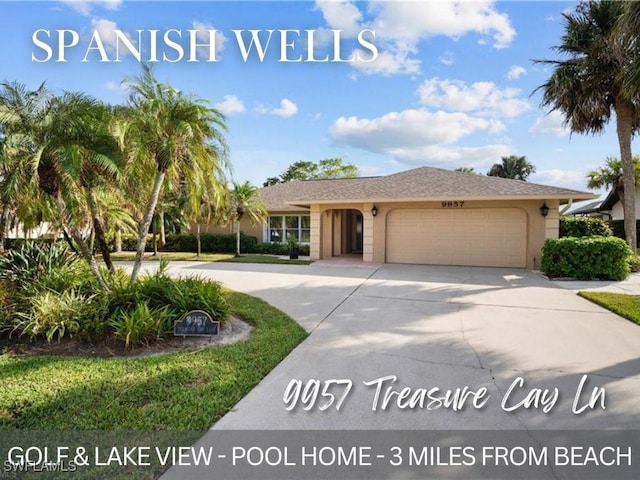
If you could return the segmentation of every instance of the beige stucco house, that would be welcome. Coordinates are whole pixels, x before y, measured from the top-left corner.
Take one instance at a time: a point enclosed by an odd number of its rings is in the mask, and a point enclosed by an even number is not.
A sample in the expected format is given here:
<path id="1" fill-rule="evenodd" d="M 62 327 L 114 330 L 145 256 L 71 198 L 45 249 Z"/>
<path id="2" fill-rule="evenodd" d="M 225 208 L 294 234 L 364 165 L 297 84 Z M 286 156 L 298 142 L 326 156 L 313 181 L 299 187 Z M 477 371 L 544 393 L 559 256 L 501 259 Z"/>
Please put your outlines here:
<path id="1" fill-rule="evenodd" d="M 597 198 L 595 194 L 550 186 L 428 167 L 422 167 L 386 176 L 327 180 L 298 181 L 274 185 L 261 189 L 261 196 L 270 214 L 265 225 L 241 224 L 243 233 L 254 235 L 262 242 L 283 242 L 290 236 L 310 245 L 310 257 L 315 260 L 350 254 L 360 256 L 364 262 L 385 263 L 402 263 L 539 268 L 544 239 L 558 237 L 559 206 L 567 202 Z"/>

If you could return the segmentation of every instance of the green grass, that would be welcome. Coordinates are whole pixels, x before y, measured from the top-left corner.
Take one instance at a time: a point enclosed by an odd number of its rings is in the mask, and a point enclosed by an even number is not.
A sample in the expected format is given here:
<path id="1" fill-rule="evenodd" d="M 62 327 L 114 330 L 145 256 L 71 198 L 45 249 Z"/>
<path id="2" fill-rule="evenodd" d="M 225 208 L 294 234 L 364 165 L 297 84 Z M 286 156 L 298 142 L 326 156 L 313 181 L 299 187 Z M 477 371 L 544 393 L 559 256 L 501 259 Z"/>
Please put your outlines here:
<path id="1" fill-rule="evenodd" d="M 60 430 L 68 429 L 91 430 L 149 430 L 154 429 L 205 430 L 228 411 L 244 396 L 296 346 L 306 337 L 305 331 L 287 315 L 256 298 L 236 292 L 227 292 L 233 314 L 253 324 L 255 328 L 249 339 L 235 344 L 149 357 L 104 359 L 93 358 L 41 356 L 22 357 L 0 354 L 0 429 Z"/>
<path id="2" fill-rule="evenodd" d="M 587 299 L 635 323 L 640 325 L 640 296 L 605 292 L 582 291 L 577 293 L 582 297 Z"/>
<path id="3" fill-rule="evenodd" d="M 225 254 L 203 253 L 198 257 L 196 254 L 189 252 L 162 252 L 155 256 L 150 253 L 145 253 L 144 260 L 158 261 L 162 258 L 172 261 L 192 261 L 215 262 L 248 263 L 308 265 L 314 262 L 307 260 L 291 260 L 287 258 L 280 258 L 276 256 L 253 254 L 248 254 L 235 257 L 234 254 Z M 111 253 L 112 260 L 117 261 L 133 261 L 135 257 L 135 252 Z"/>

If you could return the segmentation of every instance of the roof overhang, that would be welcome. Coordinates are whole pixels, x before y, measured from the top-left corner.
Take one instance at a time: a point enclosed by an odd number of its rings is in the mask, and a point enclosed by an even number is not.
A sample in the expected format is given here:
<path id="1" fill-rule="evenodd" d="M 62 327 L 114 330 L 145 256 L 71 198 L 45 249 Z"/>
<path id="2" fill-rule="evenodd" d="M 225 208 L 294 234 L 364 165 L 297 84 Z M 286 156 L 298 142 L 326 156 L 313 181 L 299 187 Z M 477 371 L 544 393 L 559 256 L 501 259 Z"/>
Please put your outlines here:
<path id="1" fill-rule="evenodd" d="M 293 206 L 302 207 L 304 201 L 304 209 L 313 204 L 328 205 L 333 204 L 356 203 L 380 203 L 378 204 L 391 203 L 434 202 L 455 200 L 462 201 L 526 201 L 541 200 L 546 201 L 553 200 L 557 200 L 561 203 L 566 203 L 570 201 L 596 199 L 599 195 L 583 192 L 576 192 L 575 194 L 567 195 L 521 195 L 517 196 L 511 195 L 482 196 L 436 197 L 385 198 L 342 199 L 320 200 L 296 200 L 286 203 Z"/>

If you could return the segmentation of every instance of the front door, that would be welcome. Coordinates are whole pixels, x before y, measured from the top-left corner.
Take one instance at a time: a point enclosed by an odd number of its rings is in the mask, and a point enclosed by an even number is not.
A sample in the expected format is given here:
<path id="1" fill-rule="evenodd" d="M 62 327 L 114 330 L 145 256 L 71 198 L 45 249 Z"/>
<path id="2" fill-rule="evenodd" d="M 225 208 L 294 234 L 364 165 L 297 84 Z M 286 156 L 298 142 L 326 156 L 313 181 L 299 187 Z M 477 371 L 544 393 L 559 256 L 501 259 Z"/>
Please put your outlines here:
<path id="1" fill-rule="evenodd" d="M 348 223 L 349 227 L 348 232 L 348 239 L 349 239 L 347 251 L 349 253 L 357 253 L 361 254 L 363 251 L 363 216 L 358 210 L 348 210 Z"/>

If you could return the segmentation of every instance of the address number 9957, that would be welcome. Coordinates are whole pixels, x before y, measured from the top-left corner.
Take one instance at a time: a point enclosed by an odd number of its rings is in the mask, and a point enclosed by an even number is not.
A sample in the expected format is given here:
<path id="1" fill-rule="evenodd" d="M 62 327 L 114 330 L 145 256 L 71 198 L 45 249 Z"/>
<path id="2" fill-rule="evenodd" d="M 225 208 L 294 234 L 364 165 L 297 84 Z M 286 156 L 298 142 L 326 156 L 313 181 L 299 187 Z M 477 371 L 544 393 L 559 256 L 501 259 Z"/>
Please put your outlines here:
<path id="1" fill-rule="evenodd" d="M 286 406 L 286 410 L 292 410 L 300 404 L 307 411 L 318 408 L 321 412 L 333 406 L 338 412 L 348 396 L 353 386 L 353 382 L 348 379 L 334 379 L 321 381 L 316 379 L 311 379 L 305 382 L 298 379 L 292 379 L 285 390 L 283 400 Z"/>
<path id="2" fill-rule="evenodd" d="M 463 201 L 442 201 L 441 204 L 442 208 L 461 208 L 464 206 L 465 202 Z"/>

